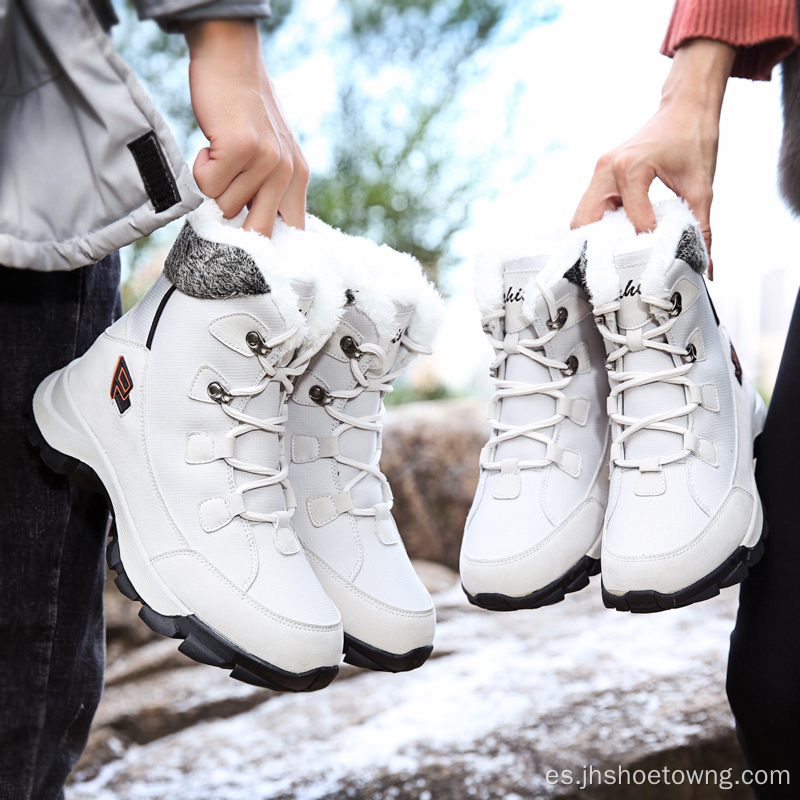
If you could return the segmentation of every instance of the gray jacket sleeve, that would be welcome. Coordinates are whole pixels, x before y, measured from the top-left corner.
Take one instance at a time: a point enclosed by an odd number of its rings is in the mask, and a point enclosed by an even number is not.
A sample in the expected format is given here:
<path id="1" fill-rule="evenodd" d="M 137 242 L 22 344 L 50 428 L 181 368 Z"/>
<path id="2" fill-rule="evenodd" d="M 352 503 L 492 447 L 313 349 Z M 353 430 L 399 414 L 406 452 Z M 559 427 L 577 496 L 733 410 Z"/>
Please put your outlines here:
<path id="1" fill-rule="evenodd" d="M 135 0 L 138 15 L 141 20 L 154 19 L 166 32 L 180 32 L 180 21 L 208 19 L 254 19 L 270 17 L 270 0 Z"/>

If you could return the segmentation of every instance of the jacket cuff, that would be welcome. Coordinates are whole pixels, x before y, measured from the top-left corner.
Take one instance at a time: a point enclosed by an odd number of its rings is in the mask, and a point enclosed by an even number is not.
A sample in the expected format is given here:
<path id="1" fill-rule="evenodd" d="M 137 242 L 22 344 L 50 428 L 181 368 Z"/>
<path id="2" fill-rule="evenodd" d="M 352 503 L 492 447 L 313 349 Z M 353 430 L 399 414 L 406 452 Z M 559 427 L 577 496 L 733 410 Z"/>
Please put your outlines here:
<path id="1" fill-rule="evenodd" d="M 268 18 L 271 12 L 269 0 L 214 0 L 207 2 L 200 0 L 136 0 L 137 12 L 140 19 L 154 19 L 166 33 L 181 33 L 181 22 L 195 20 L 228 19 L 253 19 Z"/>
<path id="2" fill-rule="evenodd" d="M 660 51 L 671 58 L 680 46 L 692 39 L 702 38 L 723 42 L 738 49 L 730 76 L 759 80 L 769 80 L 774 67 L 800 44 L 796 0 L 676 0 L 669 26 Z"/>

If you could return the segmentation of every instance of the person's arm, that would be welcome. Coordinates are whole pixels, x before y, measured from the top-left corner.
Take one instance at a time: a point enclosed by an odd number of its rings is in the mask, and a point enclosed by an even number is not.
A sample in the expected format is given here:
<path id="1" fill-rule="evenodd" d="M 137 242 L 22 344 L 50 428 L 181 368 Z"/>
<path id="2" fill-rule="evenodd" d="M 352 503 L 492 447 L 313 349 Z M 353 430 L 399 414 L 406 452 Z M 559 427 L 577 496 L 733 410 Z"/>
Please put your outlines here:
<path id="1" fill-rule="evenodd" d="M 674 58 L 672 68 L 663 89 L 661 105 L 652 119 L 631 139 L 600 158 L 590 185 L 580 202 L 572 223 L 576 227 L 599 220 L 605 211 L 623 206 L 639 232 L 655 228 L 655 221 L 648 195 L 649 185 L 657 177 L 689 203 L 702 228 L 707 248 L 711 248 L 710 210 L 719 134 L 719 118 L 727 79 L 731 76 L 767 81 L 775 64 L 795 49 L 799 40 L 796 0 L 676 0 L 670 25 L 661 52 Z"/>
<path id="2" fill-rule="evenodd" d="M 709 250 L 711 243 L 709 217 L 719 135 L 719 120 L 725 88 L 735 56 L 735 49 L 723 43 L 700 39 L 690 41 L 676 52 L 671 70 L 663 88 L 661 106 L 648 123 L 629 140 L 600 158 L 589 187 L 579 203 L 572 225 L 577 227 L 600 219 L 605 211 L 623 206 L 638 233 L 655 228 L 654 213 L 647 194 L 650 184 L 657 177 L 678 195 L 686 199 L 700 224 Z"/>
<path id="3" fill-rule="evenodd" d="M 247 205 L 249 210 L 243 227 L 270 236 L 278 213 L 290 226 L 304 228 L 306 193 L 309 175 L 307 163 L 285 118 L 264 62 L 259 33 L 255 20 L 200 20 L 181 23 L 190 51 L 189 79 L 192 105 L 198 124 L 209 141 L 209 147 L 202 149 L 194 163 L 194 177 L 203 194 L 216 199 L 226 217 L 234 217 Z"/>

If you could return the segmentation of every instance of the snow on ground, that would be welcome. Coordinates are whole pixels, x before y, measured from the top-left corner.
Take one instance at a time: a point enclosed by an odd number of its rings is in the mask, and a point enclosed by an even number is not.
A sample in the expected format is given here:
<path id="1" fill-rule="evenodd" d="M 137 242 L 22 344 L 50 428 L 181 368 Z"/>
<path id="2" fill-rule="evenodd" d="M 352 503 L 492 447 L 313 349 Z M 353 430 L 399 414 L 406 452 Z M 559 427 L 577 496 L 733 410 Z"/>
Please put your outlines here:
<path id="1" fill-rule="evenodd" d="M 590 588 L 554 607 L 502 615 L 469 608 L 458 587 L 436 597 L 441 616 L 436 645 L 439 656 L 415 672 L 399 675 L 365 673 L 310 695 L 281 695 L 231 719 L 206 722 L 141 747 L 132 747 L 123 758 L 104 767 L 95 779 L 72 787 L 70 800 L 173 800 L 253 800 L 260 798 L 305 800 L 357 796 L 358 788 L 393 777 L 415 787 L 410 797 L 437 797 L 427 789 L 429 776 L 450 770 L 465 784 L 464 796 L 495 798 L 512 796 L 498 782 L 513 780 L 516 790 L 545 797 L 556 791 L 543 778 L 549 769 L 577 769 L 585 763 L 617 764 L 730 733 L 732 723 L 724 696 L 725 659 L 735 611 L 736 591 L 687 609 L 646 616 L 625 615 L 603 609 L 596 579 Z M 184 670 L 189 681 L 195 670 Z"/>

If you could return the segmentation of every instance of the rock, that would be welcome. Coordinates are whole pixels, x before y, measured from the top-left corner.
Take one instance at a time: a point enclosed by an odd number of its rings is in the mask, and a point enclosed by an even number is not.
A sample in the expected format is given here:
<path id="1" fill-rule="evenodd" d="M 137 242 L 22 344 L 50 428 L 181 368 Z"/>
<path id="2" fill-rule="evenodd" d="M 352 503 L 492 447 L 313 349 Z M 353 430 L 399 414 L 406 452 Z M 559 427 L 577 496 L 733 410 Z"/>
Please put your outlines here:
<path id="1" fill-rule="evenodd" d="M 479 474 L 479 453 L 490 434 L 483 403 L 458 400 L 415 403 L 391 408 L 385 418 L 384 438 L 381 465 L 390 483 L 395 498 L 393 512 L 410 557 L 442 563 L 457 571 L 460 545 L 466 518 L 474 496 Z"/>
<path id="2" fill-rule="evenodd" d="M 416 572 L 427 589 L 433 595 L 450 589 L 455 585 L 459 583 L 459 576 L 456 571 L 446 566 L 434 562 L 421 559 L 413 559 L 412 563 Z"/>
<path id="3" fill-rule="evenodd" d="M 603 609 L 597 578 L 590 587 L 556 606 L 528 612 L 496 614 L 469 607 L 458 585 L 436 596 L 443 622 L 437 630 L 436 657 L 418 671 L 397 675 L 354 671 L 322 692 L 305 695 L 275 695 L 223 720 L 206 711 L 238 699 L 244 709 L 258 690 L 224 679 L 226 685 L 205 676 L 221 672 L 201 667 L 140 679 L 138 693 L 152 699 L 163 698 L 163 709 L 198 719 L 185 729 L 127 748 L 89 780 L 89 772 L 78 776 L 71 788 L 70 800 L 109 800 L 134 796 L 142 800 L 233 800 L 238 797 L 265 800 L 465 800 L 520 800 L 530 798 L 714 798 L 721 794 L 718 786 L 603 786 L 579 792 L 574 784 L 547 781 L 548 772 L 571 770 L 576 780 L 589 765 L 601 770 L 732 769 L 734 780 L 741 763 L 724 689 L 726 654 L 736 606 L 735 591 L 682 610 L 642 616 L 623 615 Z M 123 684 L 99 723 L 122 718 L 139 700 L 122 692 L 134 683 Z M 119 724 L 105 751 L 120 747 Z M 745 797 L 741 785 L 725 792 L 725 797 Z"/>

